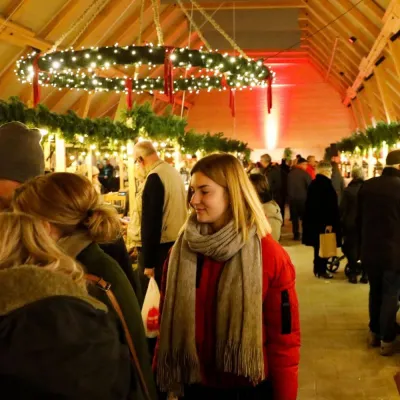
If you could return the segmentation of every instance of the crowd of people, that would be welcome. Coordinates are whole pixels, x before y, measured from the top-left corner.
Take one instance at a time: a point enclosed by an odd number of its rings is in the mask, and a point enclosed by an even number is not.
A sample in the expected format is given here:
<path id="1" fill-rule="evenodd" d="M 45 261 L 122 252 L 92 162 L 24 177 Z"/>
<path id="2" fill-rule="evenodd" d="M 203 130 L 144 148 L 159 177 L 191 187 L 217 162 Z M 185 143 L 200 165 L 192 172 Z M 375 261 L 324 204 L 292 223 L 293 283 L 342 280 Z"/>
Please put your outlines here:
<path id="1" fill-rule="evenodd" d="M 382 355 L 394 354 L 398 327 L 395 323 L 399 290 L 398 266 L 400 231 L 400 150 L 390 153 L 382 176 L 364 182 L 362 170 L 354 168 L 352 181 L 345 190 L 330 161 L 315 162 L 315 157 L 297 157 L 295 165 L 274 165 L 268 155 L 262 157 L 259 165 L 246 170 L 236 157 L 224 153 L 209 155 L 196 162 L 191 171 L 188 192 L 178 171 L 159 157 L 151 142 L 139 142 L 133 147 L 139 182 L 132 221 L 138 265 L 136 273 L 122 235 L 122 225 L 116 210 L 103 202 L 94 184 L 81 175 L 61 172 L 45 174 L 40 132 L 15 122 L 0 126 L 0 232 L 0 280 L 3 289 L 0 298 L 0 378 L 4 394 L 12 393 L 12 398 L 37 399 L 42 398 L 85 399 L 164 399 L 168 394 L 183 399 L 238 399 L 293 400 L 297 399 L 300 332 L 298 304 L 295 286 L 295 269 L 288 255 L 279 242 L 287 201 L 294 228 L 294 239 L 314 248 L 314 274 L 325 279 L 332 278 L 327 269 L 327 259 L 319 257 L 320 235 L 328 229 L 336 234 L 337 246 L 342 246 L 349 263 L 349 280 L 357 283 L 357 274 L 362 273 L 361 281 L 370 283 L 370 345 L 380 346 Z M 154 278 L 160 289 L 160 329 L 156 340 L 146 339 L 141 312 L 143 297 L 150 278 Z"/>
<path id="2" fill-rule="evenodd" d="M 391 355 L 400 348 L 395 336 L 400 332 L 400 327 L 396 322 L 400 290 L 400 150 L 393 150 L 387 155 L 386 166 L 380 176 L 365 180 L 363 168 L 355 165 L 351 173 L 351 180 L 346 187 L 335 158 L 330 161 L 315 162 L 315 157 L 309 156 L 306 160 L 299 155 L 289 173 L 285 162 L 280 165 L 271 165 L 271 158 L 267 155 L 262 156 L 259 165 L 250 167 L 248 171 L 252 181 L 265 180 L 270 184 L 272 195 L 262 202 L 276 199 L 284 208 L 288 203 L 293 229 L 293 240 L 301 240 L 304 245 L 314 247 L 314 261 L 313 272 L 317 278 L 332 279 L 333 275 L 328 270 L 328 258 L 320 257 L 321 235 L 327 232 L 334 233 L 336 238 L 336 247 L 341 248 L 347 261 L 345 271 L 349 282 L 355 284 L 360 276 L 359 282 L 370 285 L 369 305 L 370 325 L 369 344 L 373 347 L 379 347 L 382 355 Z M 286 188 L 282 186 L 284 181 L 288 184 Z M 302 225 L 302 236 L 300 236 L 300 225 Z M 281 178 L 287 175 L 287 179 Z"/>
<path id="3" fill-rule="evenodd" d="M 135 278 L 130 257 L 121 235 L 122 227 L 117 211 L 110 205 L 102 204 L 98 191 L 89 180 L 77 174 L 60 172 L 45 174 L 40 132 L 15 122 L 0 126 L 0 194 L 2 210 L 0 214 L 0 281 L 3 287 L 0 304 L 0 377 L 3 398 L 46 399 L 162 399 L 169 393 L 184 399 L 211 398 L 293 400 L 297 399 L 300 331 L 294 267 L 288 255 L 277 241 L 282 217 L 266 183 L 250 180 L 238 159 L 228 154 L 214 154 L 199 160 L 192 168 L 188 195 L 178 171 L 160 159 L 150 141 L 138 143 L 134 149 L 134 159 L 143 180 L 137 199 L 138 241 L 140 282 Z M 160 330 L 156 345 L 146 340 L 141 311 L 140 287 L 148 283 L 150 276 L 155 278 L 161 290 Z M 273 237 L 266 213 L 276 220 Z"/>

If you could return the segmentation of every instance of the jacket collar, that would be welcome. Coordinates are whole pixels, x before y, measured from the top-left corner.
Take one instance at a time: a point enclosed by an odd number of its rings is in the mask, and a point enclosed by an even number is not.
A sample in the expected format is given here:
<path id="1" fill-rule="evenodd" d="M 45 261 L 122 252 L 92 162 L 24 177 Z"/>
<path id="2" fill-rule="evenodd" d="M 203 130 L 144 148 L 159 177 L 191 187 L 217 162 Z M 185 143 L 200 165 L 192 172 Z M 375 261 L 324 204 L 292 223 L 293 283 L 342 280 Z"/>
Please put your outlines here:
<path id="1" fill-rule="evenodd" d="M 148 168 L 146 171 L 146 175 L 147 175 L 157 167 L 160 165 L 165 163 L 165 161 L 161 160 L 159 160 L 157 161 L 149 167 Z"/>
<path id="2" fill-rule="evenodd" d="M 79 254 L 90 245 L 93 241 L 89 236 L 87 232 L 83 231 L 78 231 L 68 236 L 60 239 L 57 244 L 66 254 L 75 259 L 76 259 Z"/>
<path id="3" fill-rule="evenodd" d="M 365 182 L 364 181 L 363 179 L 353 179 L 349 184 L 348 186 L 354 186 L 361 185 Z"/>
<path id="4" fill-rule="evenodd" d="M 321 174 L 317 174 L 316 176 L 316 180 L 323 182 L 325 182 L 325 183 L 329 181 L 331 181 L 331 179 L 327 177 L 326 176 Z"/>
<path id="5" fill-rule="evenodd" d="M 393 168 L 389 167 L 385 167 L 383 170 L 382 175 L 383 176 L 400 177 L 400 170 Z"/>
<path id="6" fill-rule="evenodd" d="M 6 315 L 11 312 L 34 302 L 57 296 L 64 296 L 75 297 L 88 303 L 100 310 L 107 311 L 106 306 L 100 302 L 88 295 L 85 282 L 77 283 L 63 273 L 51 271 L 42 267 L 26 265 L 5 269 L 0 271 L 0 315 Z"/>

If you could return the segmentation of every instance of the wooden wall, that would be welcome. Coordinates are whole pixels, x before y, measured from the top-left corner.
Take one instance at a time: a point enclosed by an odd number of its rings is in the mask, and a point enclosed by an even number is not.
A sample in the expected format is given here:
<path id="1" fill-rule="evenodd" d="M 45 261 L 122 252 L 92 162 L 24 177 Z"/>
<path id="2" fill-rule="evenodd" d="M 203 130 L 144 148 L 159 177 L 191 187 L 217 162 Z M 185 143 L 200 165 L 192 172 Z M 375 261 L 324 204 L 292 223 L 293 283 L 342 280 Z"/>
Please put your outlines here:
<path id="1" fill-rule="evenodd" d="M 272 154 L 274 159 L 280 159 L 284 148 L 290 147 L 304 155 L 315 153 L 318 157 L 323 155 L 323 149 L 330 144 L 350 134 L 355 128 L 353 118 L 349 109 L 344 106 L 338 93 L 309 62 L 298 62 L 290 64 L 283 63 L 272 65 L 277 77 L 273 90 L 273 110 L 269 116 L 266 107 L 266 89 L 259 89 L 238 91 L 236 97 L 236 119 L 231 118 L 228 92 L 220 92 L 202 93 L 196 98 L 195 105 L 190 111 L 188 119 L 189 125 L 199 131 L 223 132 L 227 136 L 239 139 L 248 142 L 251 148 L 257 150 L 257 154 L 263 152 L 268 152 Z"/>

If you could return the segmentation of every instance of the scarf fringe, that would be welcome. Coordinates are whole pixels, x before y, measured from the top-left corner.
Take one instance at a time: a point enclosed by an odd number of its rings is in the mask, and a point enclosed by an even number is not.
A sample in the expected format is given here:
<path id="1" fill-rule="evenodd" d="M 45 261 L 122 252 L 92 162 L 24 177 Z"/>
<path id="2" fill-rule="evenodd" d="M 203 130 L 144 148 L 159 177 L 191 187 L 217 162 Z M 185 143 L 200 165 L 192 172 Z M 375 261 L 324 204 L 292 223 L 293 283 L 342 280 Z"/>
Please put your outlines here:
<path id="1" fill-rule="evenodd" d="M 248 378 L 255 385 L 259 383 L 265 379 L 264 360 L 264 355 L 261 345 L 258 349 L 253 347 L 244 349 L 244 346 L 239 344 L 219 342 L 216 349 L 216 358 L 217 368 L 221 371 L 234 374 Z"/>
<path id="2" fill-rule="evenodd" d="M 183 353 L 180 351 L 175 351 L 171 354 L 158 354 L 157 371 L 157 384 L 162 392 L 172 392 L 178 396 L 183 396 L 183 386 L 201 382 L 200 364 L 198 358 L 187 353 Z"/>

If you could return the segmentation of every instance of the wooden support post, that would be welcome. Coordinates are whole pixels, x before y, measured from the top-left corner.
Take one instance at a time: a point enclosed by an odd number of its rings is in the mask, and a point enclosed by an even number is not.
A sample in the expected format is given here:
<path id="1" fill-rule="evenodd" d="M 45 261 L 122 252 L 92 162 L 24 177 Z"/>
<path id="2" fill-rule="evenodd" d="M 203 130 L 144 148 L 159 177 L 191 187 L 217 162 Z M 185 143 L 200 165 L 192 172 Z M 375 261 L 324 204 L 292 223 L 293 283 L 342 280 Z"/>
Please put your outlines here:
<path id="1" fill-rule="evenodd" d="M 357 97 L 359 102 L 360 108 L 361 109 L 364 116 L 365 122 L 367 127 L 371 125 L 373 120 L 373 117 L 367 104 L 368 100 L 366 98 L 365 94 L 365 90 L 362 92 L 358 93 Z"/>
<path id="2" fill-rule="evenodd" d="M 368 102 L 371 107 L 372 113 L 372 124 L 375 128 L 377 121 L 381 120 L 380 119 L 380 114 L 379 105 L 376 97 L 374 93 L 375 92 L 374 87 L 372 80 L 374 78 L 372 78 L 367 81 L 364 82 L 364 87 L 365 87 L 364 91 L 367 98 Z"/>
<path id="3" fill-rule="evenodd" d="M 121 121 L 122 119 L 122 111 L 123 111 L 127 108 L 126 105 L 126 94 L 122 93 L 124 94 L 121 94 L 118 106 L 115 114 L 114 121 L 114 122 Z"/>
<path id="4" fill-rule="evenodd" d="M 65 140 L 56 135 L 56 164 L 55 171 L 58 172 L 65 172 L 66 170 L 66 153 Z"/>
<path id="5" fill-rule="evenodd" d="M 93 145 L 91 145 L 88 150 L 87 153 L 85 161 L 86 161 L 87 172 L 87 176 L 90 181 L 91 182 L 92 182 L 93 170 Z"/>
<path id="6" fill-rule="evenodd" d="M 396 39 L 393 43 L 390 39 L 388 43 L 389 45 L 389 53 L 392 59 L 395 66 L 398 77 L 400 78 L 400 41 Z"/>
<path id="7" fill-rule="evenodd" d="M 374 160 L 373 155 L 373 150 L 371 147 L 368 151 L 368 179 L 372 178 L 373 176 L 374 167 L 373 160 Z"/>
<path id="8" fill-rule="evenodd" d="M 388 90 L 387 81 L 388 78 L 382 64 L 378 65 L 380 66 L 375 67 L 374 74 L 375 75 L 378 89 L 383 105 L 386 117 L 388 123 L 395 121 L 397 119 L 396 116 L 392 100 L 390 94 Z"/>
<path id="9" fill-rule="evenodd" d="M 134 211 L 134 201 L 136 194 L 136 184 L 135 175 L 134 150 L 134 145 L 132 140 L 128 140 L 127 146 L 128 164 L 128 171 L 129 193 L 129 200 L 130 198 L 129 205 L 130 203 L 129 210 L 129 215 L 132 216 Z"/>
<path id="10" fill-rule="evenodd" d="M 368 126 L 367 120 L 368 114 L 367 116 L 364 112 L 364 109 L 361 103 L 361 101 L 359 97 L 356 97 L 353 101 L 353 103 L 358 112 L 358 113 L 362 127 L 362 129 L 366 129 Z"/>
<path id="11" fill-rule="evenodd" d="M 124 173 L 125 173 L 124 169 L 124 165 L 123 156 L 121 152 L 119 155 L 119 165 L 120 183 L 120 190 L 124 190 L 125 186 L 124 181 Z"/>
<path id="12" fill-rule="evenodd" d="M 357 130 L 362 130 L 362 125 L 359 114 L 358 115 L 358 110 L 356 109 L 355 100 L 351 100 L 351 110 L 356 126 Z"/>

